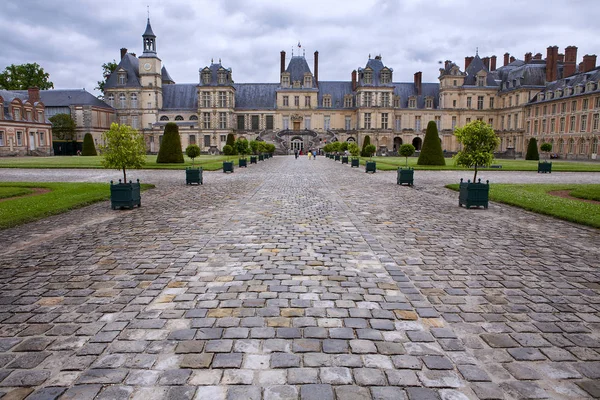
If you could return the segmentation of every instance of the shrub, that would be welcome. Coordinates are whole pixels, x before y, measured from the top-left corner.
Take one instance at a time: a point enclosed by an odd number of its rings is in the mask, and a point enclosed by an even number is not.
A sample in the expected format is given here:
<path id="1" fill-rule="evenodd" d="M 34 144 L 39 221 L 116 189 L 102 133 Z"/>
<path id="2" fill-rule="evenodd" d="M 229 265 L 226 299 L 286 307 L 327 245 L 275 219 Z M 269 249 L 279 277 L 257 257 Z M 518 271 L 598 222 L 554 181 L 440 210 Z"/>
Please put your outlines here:
<path id="1" fill-rule="evenodd" d="M 355 157 L 359 155 L 360 154 L 360 150 L 357 144 L 353 142 L 348 144 L 348 150 L 353 157 Z"/>
<path id="2" fill-rule="evenodd" d="M 344 151 L 348 150 L 348 143 L 346 142 L 341 142 L 340 147 L 340 151 Z"/>
<path id="3" fill-rule="evenodd" d="M 326 153 L 332 153 L 333 151 L 332 147 L 332 143 L 330 143 L 326 144 L 323 148 L 323 151 Z"/>
<path id="4" fill-rule="evenodd" d="M 552 144 L 550 143 L 542 143 L 540 147 L 541 151 L 545 152 L 546 154 L 546 158 L 548 158 L 548 154 L 552 149 Z"/>
<path id="5" fill-rule="evenodd" d="M 253 140 L 249 142 L 249 146 L 253 155 L 254 153 L 255 155 L 259 153 L 259 142 L 255 140 Z"/>
<path id="6" fill-rule="evenodd" d="M 164 134 L 157 158 L 157 163 L 184 163 L 181 143 L 178 126 L 174 122 L 170 122 L 165 125 Z"/>
<path id="7" fill-rule="evenodd" d="M 275 152 L 276 148 L 275 144 L 269 143 L 265 145 L 266 152 L 270 154 L 273 154 Z"/>
<path id="8" fill-rule="evenodd" d="M 232 155 L 234 154 L 233 149 L 234 148 L 230 145 L 226 144 L 223 148 L 223 150 L 222 150 L 224 155 Z"/>
<path id="9" fill-rule="evenodd" d="M 140 168 L 146 163 L 146 148 L 143 136 L 136 130 L 126 125 L 120 125 L 116 123 L 112 123 L 110 129 L 102 134 L 102 139 L 105 144 L 101 146 L 103 158 L 101 162 L 105 168 L 112 168 L 123 171 L 123 183 L 126 183 L 126 168 Z"/>
<path id="10" fill-rule="evenodd" d="M 331 144 L 333 146 L 331 147 L 333 152 L 340 152 L 341 150 L 341 143 L 336 141 Z"/>
<path id="11" fill-rule="evenodd" d="M 531 138 L 529 141 L 528 145 L 525 159 L 528 160 L 539 160 L 539 153 L 537 147 L 537 142 L 536 138 Z"/>
<path id="12" fill-rule="evenodd" d="M 372 157 L 373 155 L 376 151 L 376 146 L 372 144 L 370 144 L 365 147 L 364 151 L 367 157 Z"/>
<path id="13" fill-rule="evenodd" d="M 406 166 L 408 166 L 408 160 L 407 162 L 408 157 L 413 155 L 415 152 L 415 147 L 411 144 L 406 143 L 408 144 L 402 144 L 399 149 L 399 154 L 406 157 Z"/>
<path id="14" fill-rule="evenodd" d="M 232 150 L 233 151 L 229 154 L 231 155 L 233 155 L 237 154 L 237 150 L 235 146 L 235 138 L 233 134 L 231 133 L 230 133 L 227 135 L 226 144 L 227 145 L 231 146 Z"/>
<path id="15" fill-rule="evenodd" d="M 248 154 L 250 151 L 249 145 L 248 141 L 244 138 L 237 138 L 235 142 L 235 146 L 234 146 L 237 152 L 237 154 L 244 155 Z"/>
<path id="16" fill-rule="evenodd" d="M 370 136 L 368 135 L 366 135 L 363 141 L 363 144 L 361 152 L 361 156 L 364 157 L 368 157 L 371 155 L 367 155 L 366 148 L 366 147 L 370 145 Z"/>
<path id="17" fill-rule="evenodd" d="M 456 164 L 467 167 L 474 167 L 474 175 L 473 182 L 475 182 L 477 174 L 477 167 L 491 164 L 493 159 L 493 153 L 500 141 L 491 126 L 478 119 L 460 128 L 455 129 L 455 135 L 458 141 L 464 147 L 455 156 Z"/>
<path id="18" fill-rule="evenodd" d="M 84 156 L 96 156 L 97 154 L 93 138 L 91 134 L 92 133 L 86 133 L 84 136 L 82 152 L 81 155 Z"/>
<path id="19" fill-rule="evenodd" d="M 419 165 L 445 165 L 445 161 L 439 136 L 438 137 L 437 125 L 434 121 L 430 121 L 428 124 L 423 144 L 417 163 Z"/>
<path id="20" fill-rule="evenodd" d="M 199 146 L 195 144 L 190 144 L 186 149 L 186 155 L 190 158 L 192 159 L 192 167 L 194 164 L 194 159 L 200 155 L 200 150 Z"/>

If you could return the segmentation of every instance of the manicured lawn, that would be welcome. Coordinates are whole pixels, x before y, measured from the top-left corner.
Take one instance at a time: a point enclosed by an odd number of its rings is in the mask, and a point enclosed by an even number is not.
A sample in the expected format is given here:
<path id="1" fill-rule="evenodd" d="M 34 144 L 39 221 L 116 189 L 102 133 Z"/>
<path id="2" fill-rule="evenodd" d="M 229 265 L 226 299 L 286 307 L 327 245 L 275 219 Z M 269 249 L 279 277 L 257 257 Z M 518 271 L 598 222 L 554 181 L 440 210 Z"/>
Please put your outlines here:
<path id="1" fill-rule="evenodd" d="M 559 161 L 555 160 L 548 160 L 552 162 L 552 172 L 600 172 L 600 162 Z M 537 171 L 538 161 L 522 160 L 513 160 L 495 159 L 492 165 L 502 165 L 499 169 L 491 168 L 488 170 L 509 171 Z M 373 160 L 377 162 L 377 169 L 382 170 L 393 170 L 406 165 L 406 159 L 403 157 L 373 157 Z M 446 158 L 446 166 L 421 166 L 417 165 L 418 157 L 408 157 L 408 166 L 418 170 L 466 170 L 464 167 L 455 166 L 453 158 Z M 484 167 L 478 169 L 487 170 Z"/>
<path id="2" fill-rule="evenodd" d="M 564 198 L 548 194 L 551 191 L 568 190 L 572 196 L 589 199 L 600 200 L 600 184 L 591 184 L 587 185 L 581 184 L 490 184 L 489 200 L 495 201 L 519 207 L 530 211 L 589 226 L 600 228 L 600 204 L 587 203 L 574 199 Z M 445 186 L 451 189 L 458 190 L 458 183 Z"/>
<path id="3" fill-rule="evenodd" d="M 85 206 L 99 201 L 108 200 L 110 196 L 110 185 L 102 183 L 62 183 L 0 182 L 0 190 L 12 191 L 17 194 L 21 190 L 32 192 L 32 188 L 45 188 L 50 190 L 49 192 L 31 196 L 12 199 L 6 199 L 0 202 L 0 229 L 8 228 Z M 155 186 L 147 184 L 142 184 L 144 190 Z"/>
<path id="4" fill-rule="evenodd" d="M 0 185 L 0 199 L 8 198 L 18 196 L 29 194 L 34 192 L 30 189 L 22 187 L 1 187 Z"/>
<path id="5" fill-rule="evenodd" d="M 0 168 L 88 168 L 92 169 L 97 168 L 104 168 L 101 164 L 102 156 L 53 156 L 51 157 L 0 157 Z M 204 170 L 211 171 L 222 169 L 222 161 L 228 159 L 237 160 L 238 156 L 215 156 L 203 155 L 194 159 L 194 166 L 201 166 Z M 183 169 L 192 166 L 192 160 L 184 155 L 184 164 L 156 164 L 156 155 L 147 155 L 144 169 Z"/>

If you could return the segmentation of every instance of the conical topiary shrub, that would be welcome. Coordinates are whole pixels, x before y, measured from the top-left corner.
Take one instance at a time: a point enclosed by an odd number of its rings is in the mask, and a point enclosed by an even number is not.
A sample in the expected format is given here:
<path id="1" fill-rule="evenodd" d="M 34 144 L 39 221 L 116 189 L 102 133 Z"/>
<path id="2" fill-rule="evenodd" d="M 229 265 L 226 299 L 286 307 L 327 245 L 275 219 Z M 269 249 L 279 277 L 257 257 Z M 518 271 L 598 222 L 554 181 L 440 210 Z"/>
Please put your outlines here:
<path id="1" fill-rule="evenodd" d="M 179 132 L 177 124 L 170 122 L 165 125 L 164 133 L 157 158 L 157 163 L 184 163 L 184 160 Z"/>
<path id="2" fill-rule="evenodd" d="M 437 126 L 434 121 L 430 121 L 428 124 L 423 144 L 417 163 L 419 165 L 445 165 L 445 161 L 441 145 L 440 139 L 438 135 Z"/>
<path id="3" fill-rule="evenodd" d="M 230 155 L 236 155 L 237 153 L 237 149 L 235 145 L 235 138 L 233 134 L 231 133 L 230 133 L 227 135 L 226 144 L 227 145 L 231 146 L 231 150 Z"/>
<path id="4" fill-rule="evenodd" d="M 363 144 L 361 152 L 361 157 L 369 157 L 371 156 L 369 153 L 368 155 L 366 150 L 367 146 L 370 146 L 370 136 L 368 135 L 366 135 L 363 141 Z"/>
<path id="5" fill-rule="evenodd" d="M 92 133 L 86 133 L 84 136 L 82 152 L 81 155 L 84 156 L 96 156 L 97 154 L 93 138 L 91 134 Z"/>
<path id="6" fill-rule="evenodd" d="M 528 144 L 525 160 L 539 160 L 539 154 L 537 146 L 537 142 L 536 138 L 531 138 Z"/>

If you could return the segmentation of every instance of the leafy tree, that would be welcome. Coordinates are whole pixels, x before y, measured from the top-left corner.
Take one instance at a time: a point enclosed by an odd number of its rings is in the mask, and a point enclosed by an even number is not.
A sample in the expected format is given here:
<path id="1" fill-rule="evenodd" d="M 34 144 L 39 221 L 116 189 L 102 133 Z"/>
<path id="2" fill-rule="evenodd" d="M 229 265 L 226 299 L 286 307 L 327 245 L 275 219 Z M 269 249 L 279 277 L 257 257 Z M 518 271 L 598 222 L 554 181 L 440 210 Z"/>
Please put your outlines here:
<path id="1" fill-rule="evenodd" d="M 235 138 L 233 134 L 231 133 L 230 133 L 227 135 L 226 144 L 227 145 L 231 146 L 232 150 L 233 151 L 229 154 L 233 155 L 237 154 L 237 150 L 235 146 Z"/>
<path id="2" fill-rule="evenodd" d="M 0 89 L 13 90 L 26 90 L 32 87 L 37 87 L 42 90 L 54 88 L 54 84 L 49 79 L 49 74 L 44 72 L 43 68 L 36 63 L 28 63 L 19 65 L 12 64 L 6 68 L 0 75 Z"/>
<path id="3" fill-rule="evenodd" d="M 455 129 L 455 135 L 459 143 L 462 143 L 462 150 L 455 154 L 456 164 L 467 167 L 474 167 L 474 175 L 473 182 L 475 182 L 477 174 L 477 167 L 491 164 L 493 159 L 493 153 L 500 141 L 491 126 L 480 120 L 476 120 L 460 128 Z"/>
<path id="4" fill-rule="evenodd" d="M 342 144 L 340 142 L 336 141 L 337 142 L 333 142 L 331 147 L 333 152 L 340 152 L 341 150 L 341 146 Z"/>
<path id="5" fill-rule="evenodd" d="M 539 160 L 539 153 L 537 147 L 537 142 L 536 138 L 531 138 L 529 141 L 528 145 L 525 159 L 528 160 Z"/>
<path id="6" fill-rule="evenodd" d="M 106 83 L 106 82 L 110 76 L 116 69 L 118 65 L 114 59 L 112 60 L 114 61 L 105 63 L 102 65 L 103 73 L 103 80 L 97 82 L 98 86 L 94 89 L 100 90 L 102 93 L 102 95 L 98 97 L 103 98 L 104 96 L 104 87 Z"/>
<path id="7" fill-rule="evenodd" d="M 93 138 L 91 134 L 92 133 L 86 133 L 84 136 L 82 151 L 81 155 L 84 156 L 96 156 L 97 154 Z"/>
<path id="8" fill-rule="evenodd" d="M 348 144 L 348 150 L 353 157 L 357 157 L 360 153 L 360 149 L 356 143 L 352 142 Z"/>
<path id="9" fill-rule="evenodd" d="M 276 148 L 276 146 L 275 145 L 271 143 L 267 143 L 265 146 L 265 149 L 267 153 L 272 154 L 275 152 Z"/>
<path id="10" fill-rule="evenodd" d="M 333 152 L 332 148 L 332 144 L 330 143 L 329 143 L 324 146 L 323 145 L 323 150 L 325 153 L 329 153 Z"/>
<path id="11" fill-rule="evenodd" d="M 234 146 L 238 154 L 243 155 L 249 154 L 250 150 L 248 141 L 244 138 L 239 138 L 235 140 L 235 146 Z"/>
<path id="12" fill-rule="evenodd" d="M 144 140 L 143 135 L 136 130 L 127 125 L 120 125 L 116 123 L 112 123 L 110 129 L 102 134 L 102 138 L 105 144 L 101 146 L 103 158 L 102 165 L 106 168 L 112 168 L 123 171 L 123 183 L 126 183 L 126 168 L 132 168 L 139 169 L 146 163 L 146 146 Z"/>
<path id="13" fill-rule="evenodd" d="M 548 154 L 552 149 L 552 144 L 550 143 L 542 143 L 540 147 L 541 150 L 546 153 L 546 159 L 548 158 Z"/>
<path id="14" fill-rule="evenodd" d="M 259 154 L 262 153 L 266 153 L 267 151 L 266 145 L 268 145 L 263 141 L 257 141 L 257 150 Z"/>
<path id="15" fill-rule="evenodd" d="M 228 144 L 227 144 L 223 147 L 223 151 L 222 149 L 224 155 L 235 155 L 234 150 L 232 146 Z"/>
<path id="16" fill-rule="evenodd" d="M 53 116 L 49 118 L 49 119 L 52 124 L 52 129 L 53 137 L 59 140 L 74 140 L 75 136 L 75 132 L 76 126 L 75 122 L 70 114 L 61 113 Z"/>
<path id="17" fill-rule="evenodd" d="M 408 166 L 408 157 L 413 155 L 415 152 L 415 147 L 411 144 L 405 143 L 407 144 L 402 144 L 399 149 L 399 154 L 406 157 L 406 166 Z"/>
<path id="18" fill-rule="evenodd" d="M 366 135 L 363 141 L 363 144 L 361 152 L 361 156 L 364 157 L 369 157 L 369 155 L 367 155 L 366 148 L 368 146 L 371 144 L 369 135 Z"/>
<path id="19" fill-rule="evenodd" d="M 255 140 L 253 140 L 249 142 L 249 146 L 251 150 L 252 154 L 258 154 L 259 148 L 259 142 Z"/>
<path id="20" fill-rule="evenodd" d="M 376 151 L 376 146 L 372 144 L 368 144 L 364 149 L 364 151 L 367 157 L 372 157 L 373 155 Z"/>
<path id="21" fill-rule="evenodd" d="M 344 151 L 348 150 L 348 142 L 341 142 L 340 147 L 340 151 Z"/>
<path id="22" fill-rule="evenodd" d="M 434 121 L 430 121 L 428 124 L 423 144 L 417 163 L 419 165 L 445 165 L 445 161 L 440 140 L 438 134 L 437 125 Z"/>
<path id="23" fill-rule="evenodd" d="M 192 159 L 192 166 L 194 166 L 194 159 L 200 155 L 200 148 L 199 146 L 195 144 L 190 144 L 186 149 L 186 155 L 190 158 Z"/>
<path id="24" fill-rule="evenodd" d="M 165 126 L 162 142 L 158 154 L 156 162 L 159 163 L 184 163 L 184 160 L 182 150 L 181 141 L 177 124 L 173 122 L 168 122 Z"/>

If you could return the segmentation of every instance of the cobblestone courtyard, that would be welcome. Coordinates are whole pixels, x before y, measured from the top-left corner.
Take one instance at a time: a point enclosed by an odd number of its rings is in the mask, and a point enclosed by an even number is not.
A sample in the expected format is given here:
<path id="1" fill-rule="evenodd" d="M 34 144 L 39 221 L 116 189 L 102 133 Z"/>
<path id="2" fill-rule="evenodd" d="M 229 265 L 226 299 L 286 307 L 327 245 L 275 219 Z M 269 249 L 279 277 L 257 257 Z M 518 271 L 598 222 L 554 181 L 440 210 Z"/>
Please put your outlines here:
<path id="1" fill-rule="evenodd" d="M 127 175 L 158 186 L 142 194 L 142 208 L 112 212 L 107 201 L 0 233 L 0 393 L 3 399 L 266 399 L 270 400 L 447 399 L 578 399 L 600 397 L 600 231 L 494 203 L 486 211 L 458 208 L 458 195 L 442 187 L 471 173 L 415 171 L 415 188 L 397 186 L 395 171 L 370 174 L 321 157 L 313 160 L 276 157 L 230 174 L 204 173 L 204 186 L 184 186 L 184 171 L 132 171 Z M 0 180 L 108 181 L 119 177 L 119 171 L 1 170 Z M 492 182 L 598 182 L 598 174 L 494 172 L 480 174 Z"/>

